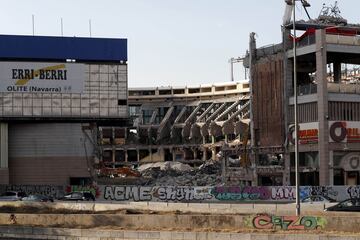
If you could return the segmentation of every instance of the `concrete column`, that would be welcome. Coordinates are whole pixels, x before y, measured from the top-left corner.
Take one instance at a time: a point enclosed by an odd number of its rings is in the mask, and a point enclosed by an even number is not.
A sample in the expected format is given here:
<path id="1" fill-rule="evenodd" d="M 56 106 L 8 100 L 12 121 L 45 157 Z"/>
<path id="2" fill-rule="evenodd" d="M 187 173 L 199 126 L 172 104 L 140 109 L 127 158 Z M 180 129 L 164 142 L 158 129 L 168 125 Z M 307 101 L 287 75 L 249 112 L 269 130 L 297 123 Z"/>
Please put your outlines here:
<path id="1" fill-rule="evenodd" d="M 137 153 L 137 162 L 140 162 L 140 155 L 139 148 L 136 149 Z"/>
<path id="2" fill-rule="evenodd" d="M 171 149 L 172 153 L 172 161 L 176 161 L 176 153 L 174 148 Z"/>
<path id="3" fill-rule="evenodd" d="M 216 148 L 214 147 L 211 148 L 212 155 L 211 159 L 214 160 L 216 160 Z"/>
<path id="4" fill-rule="evenodd" d="M 329 177 L 329 134 L 328 111 L 328 101 L 327 76 L 326 65 L 327 67 L 327 53 L 326 38 L 325 31 L 320 29 L 321 30 L 316 30 L 316 77 L 318 97 L 317 106 L 318 110 L 319 132 L 319 140 L 318 145 L 320 169 L 319 172 L 319 182 L 321 186 L 325 186 L 330 184 Z"/>
<path id="5" fill-rule="evenodd" d="M 335 151 L 330 151 L 329 154 L 329 169 L 330 167 L 329 172 L 329 185 L 332 186 L 334 185 L 334 175 L 333 160 L 333 152 Z"/>
<path id="6" fill-rule="evenodd" d="M 195 148 L 192 149 L 193 151 L 194 160 L 198 158 L 198 156 L 197 149 Z"/>
<path id="7" fill-rule="evenodd" d="M 154 160 L 153 159 L 152 152 L 152 148 L 149 148 L 149 151 L 150 161 Z"/>
<path id="8" fill-rule="evenodd" d="M 341 79 L 341 62 L 337 61 L 336 60 L 333 64 L 334 78 L 334 82 L 336 83 L 340 83 Z"/>
<path id="9" fill-rule="evenodd" d="M 257 169 L 256 167 L 252 168 L 254 169 L 252 172 L 252 179 L 251 186 L 259 186 L 258 177 Z M 255 159 L 259 158 L 258 157 L 258 154 L 254 154 Z"/>
<path id="10" fill-rule="evenodd" d="M 161 161 L 165 161 L 165 149 L 162 147 L 161 146 L 158 150 L 158 154 L 160 157 Z M 155 160 L 158 161 L 158 160 L 159 159 Z"/>
<path id="11" fill-rule="evenodd" d="M 128 162 L 128 150 L 126 149 L 124 149 L 125 157 L 125 162 Z"/>
<path id="12" fill-rule="evenodd" d="M 203 148 L 203 161 L 206 161 L 208 157 L 207 150 L 206 148 Z"/>
<path id="13" fill-rule="evenodd" d="M 283 181 L 283 185 L 286 186 L 290 186 L 290 175 L 291 171 L 290 158 L 290 153 L 285 153 L 283 157 L 284 157 L 284 164 Z"/>
<path id="14" fill-rule="evenodd" d="M 115 160 L 116 154 L 116 149 L 114 145 L 112 148 L 112 162 L 115 163 L 116 159 Z"/>

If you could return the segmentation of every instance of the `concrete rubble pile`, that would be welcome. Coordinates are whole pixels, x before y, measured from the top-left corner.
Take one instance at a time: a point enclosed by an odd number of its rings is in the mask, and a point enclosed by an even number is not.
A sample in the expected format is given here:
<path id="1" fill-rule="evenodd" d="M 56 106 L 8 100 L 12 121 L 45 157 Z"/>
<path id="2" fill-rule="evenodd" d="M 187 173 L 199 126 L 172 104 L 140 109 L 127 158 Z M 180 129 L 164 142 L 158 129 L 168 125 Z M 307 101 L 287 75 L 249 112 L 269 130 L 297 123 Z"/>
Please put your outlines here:
<path id="1" fill-rule="evenodd" d="M 145 164 L 140 166 L 137 170 L 141 173 L 143 180 L 142 185 L 151 186 L 198 186 L 219 185 L 221 182 L 221 165 L 219 161 L 209 161 L 195 168 L 191 167 L 187 164 L 176 162 L 163 162 L 151 164 Z"/>

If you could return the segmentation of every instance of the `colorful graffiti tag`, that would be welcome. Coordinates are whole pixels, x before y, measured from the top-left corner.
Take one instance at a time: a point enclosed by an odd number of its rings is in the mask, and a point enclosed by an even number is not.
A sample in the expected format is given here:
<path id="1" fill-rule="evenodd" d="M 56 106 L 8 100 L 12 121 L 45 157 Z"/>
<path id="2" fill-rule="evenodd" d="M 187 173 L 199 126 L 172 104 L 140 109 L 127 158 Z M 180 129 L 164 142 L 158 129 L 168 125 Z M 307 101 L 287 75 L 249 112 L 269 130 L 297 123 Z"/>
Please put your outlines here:
<path id="1" fill-rule="evenodd" d="M 347 188 L 347 192 L 349 196 L 349 198 L 359 198 L 360 196 L 360 186 L 350 186 Z"/>
<path id="2" fill-rule="evenodd" d="M 7 191 L 22 191 L 28 194 L 40 194 L 55 197 L 60 197 L 70 192 L 79 191 L 91 191 L 98 201 L 145 201 L 168 202 L 239 202 L 258 201 L 285 202 L 290 202 L 295 200 L 295 188 L 291 186 L 262 186 L 258 187 L 254 186 L 123 186 L 113 185 L 67 186 L 37 185 L 0 185 L 0 193 Z M 360 197 L 360 186 L 300 186 L 300 198 L 303 199 L 310 196 L 324 196 L 329 199 L 332 199 L 339 202 L 351 198 Z"/>
<path id="3" fill-rule="evenodd" d="M 104 190 L 104 200 L 121 201 L 200 201 L 213 198 L 209 193 L 207 188 L 189 187 L 179 187 L 175 186 L 163 187 L 150 187 L 128 186 L 106 186 Z"/>
<path id="4" fill-rule="evenodd" d="M 327 223 L 326 219 L 322 217 L 308 216 L 277 216 L 263 215 L 259 215 L 254 217 L 252 216 L 248 217 L 245 221 L 245 225 L 257 229 L 264 229 L 295 230 L 310 230 L 321 229 L 325 227 Z"/>
<path id="5" fill-rule="evenodd" d="M 206 188 L 204 192 L 202 189 L 193 187 L 177 187 L 171 186 L 173 187 L 155 187 L 153 196 L 158 198 L 159 200 L 164 201 L 200 201 L 213 198 L 212 197 L 212 196 L 208 194 L 208 192 Z"/>
<path id="6" fill-rule="evenodd" d="M 284 186 L 282 187 L 271 187 L 271 200 L 290 200 L 288 201 L 294 200 L 296 196 L 295 193 L 295 188 L 293 187 Z"/>
<path id="7" fill-rule="evenodd" d="M 152 196 L 151 191 L 152 191 L 152 187 L 147 187 L 127 186 L 105 186 L 104 193 L 104 199 L 107 200 L 124 201 L 128 200 L 135 201 L 150 201 L 152 200 Z"/>
<path id="8" fill-rule="evenodd" d="M 4 185 L 1 187 L 2 191 L 2 192 L 9 191 L 19 191 L 24 192 L 29 195 L 32 194 L 39 194 L 51 197 L 55 197 L 56 198 L 62 195 L 64 191 L 62 186 L 44 185 Z"/>
<path id="9" fill-rule="evenodd" d="M 336 187 L 330 186 L 305 186 L 300 188 L 300 195 L 301 199 L 311 196 L 322 196 L 326 197 L 330 199 L 335 199 L 338 197 L 340 189 L 336 189 Z"/>
<path id="10" fill-rule="evenodd" d="M 210 193 L 218 200 L 226 201 L 229 200 L 268 200 L 270 197 L 270 193 L 268 188 L 264 187 L 228 187 L 222 186 L 220 187 L 215 187 L 211 189 Z"/>

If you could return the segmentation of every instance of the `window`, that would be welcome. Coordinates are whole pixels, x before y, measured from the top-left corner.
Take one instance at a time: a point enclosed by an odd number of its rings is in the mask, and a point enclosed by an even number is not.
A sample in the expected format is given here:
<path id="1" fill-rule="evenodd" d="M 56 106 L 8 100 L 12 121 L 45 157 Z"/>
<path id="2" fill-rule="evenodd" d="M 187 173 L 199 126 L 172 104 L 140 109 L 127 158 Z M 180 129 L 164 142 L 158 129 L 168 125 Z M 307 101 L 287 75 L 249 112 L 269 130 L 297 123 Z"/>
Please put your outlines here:
<path id="1" fill-rule="evenodd" d="M 119 99 L 118 101 L 118 105 L 127 105 L 127 100 L 125 99 Z"/>

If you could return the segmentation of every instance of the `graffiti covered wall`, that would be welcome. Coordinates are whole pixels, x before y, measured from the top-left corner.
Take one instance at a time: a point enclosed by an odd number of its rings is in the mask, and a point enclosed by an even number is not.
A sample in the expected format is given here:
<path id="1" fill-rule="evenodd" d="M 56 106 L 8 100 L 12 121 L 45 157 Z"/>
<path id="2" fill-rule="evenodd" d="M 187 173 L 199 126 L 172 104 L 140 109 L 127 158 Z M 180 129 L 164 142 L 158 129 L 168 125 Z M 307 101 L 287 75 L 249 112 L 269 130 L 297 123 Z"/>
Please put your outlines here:
<path id="1" fill-rule="evenodd" d="M 24 192 L 29 195 L 32 194 L 39 194 L 47 196 L 56 198 L 60 197 L 64 195 L 64 188 L 63 186 L 43 185 L 0 185 L 0 189 L 1 193 L 3 193 L 9 191 L 19 191 Z"/>
<path id="2" fill-rule="evenodd" d="M 11 191 L 22 191 L 28 194 L 39 194 L 58 198 L 63 196 L 68 193 L 76 191 L 85 191 L 90 192 L 95 196 L 97 201 L 110 201 L 114 202 L 121 201 L 145 201 L 168 202 L 257 202 L 261 201 L 280 202 L 290 202 L 295 200 L 295 187 L 289 186 L 261 186 L 257 187 L 247 186 L 208 186 L 204 187 L 188 186 L 129 186 L 107 185 L 75 186 L 58 186 L 44 185 L 40 186 L 30 185 L 0 185 L 0 192 Z M 342 201 L 349 198 L 360 197 L 360 186 L 302 186 L 300 189 L 300 197 L 303 199 L 312 196 L 321 196 L 338 201 Z"/>
<path id="3" fill-rule="evenodd" d="M 258 229 L 264 229 L 273 230 L 277 229 L 284 230 L 310 230 L 321 229 L 325 228 L 327 223 L 326 219 L 322 217 L 308 216 L 272 216 L 264 214 L 265 215 L 250 216 L 245 219 L 245 225 L 248 227 Z"/>
<path id="4" fill-rule="evenodd" d="M 98 186 L 96 190 L 96 199 L 104 201 L 145 201 L 168 202 L 251 202 L 255 201 L 288 202 L 294 201 L 296 196 L 295 191 L 295 187 L 289 186 L 276 187 L 264 186 L 260 187 L 244 186 L 212 186 L 202 187 L 180 186 L 118 186 L 110 185 L 108 186 Z M 341 201 L 353 197 L 360 197 L 360 186 L 327 186 L 323 187 L 317 186 L 304 186 L 300 188 L 300 197 L 303 199 L 312 196 L 322 196 L 337 201 Z M 94 189 L 93 185 L 90 189 Z"/>

